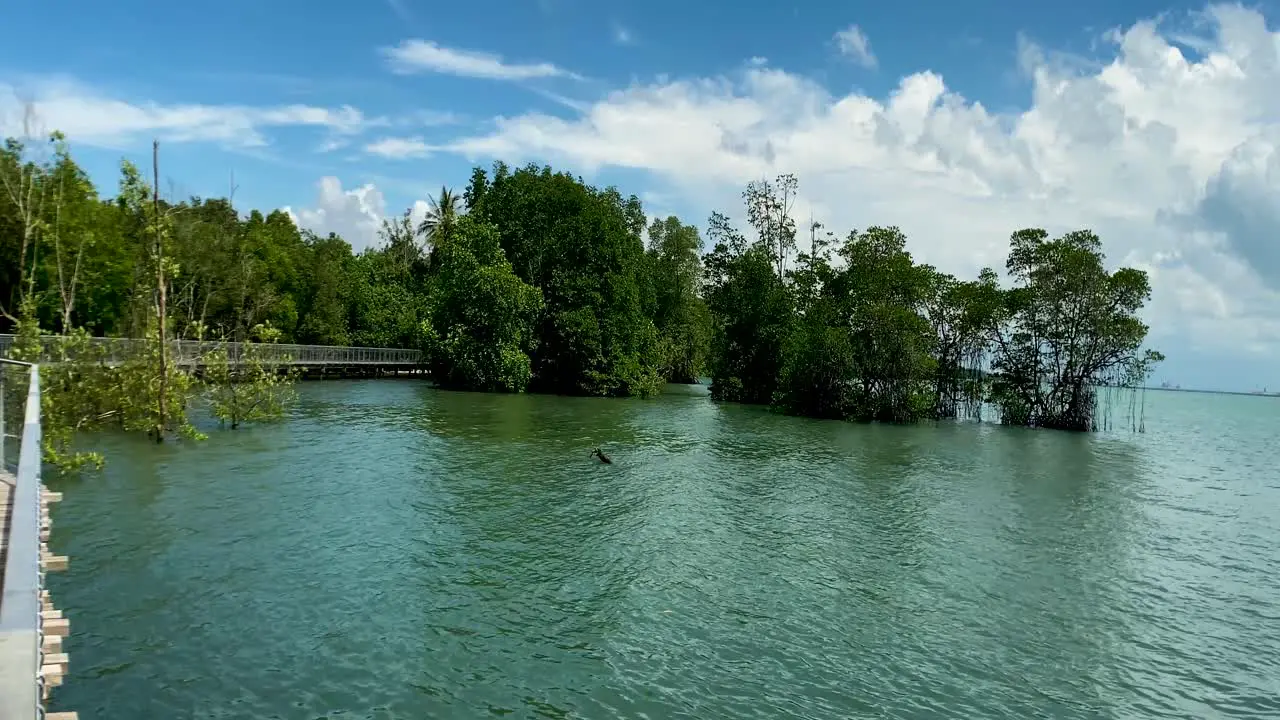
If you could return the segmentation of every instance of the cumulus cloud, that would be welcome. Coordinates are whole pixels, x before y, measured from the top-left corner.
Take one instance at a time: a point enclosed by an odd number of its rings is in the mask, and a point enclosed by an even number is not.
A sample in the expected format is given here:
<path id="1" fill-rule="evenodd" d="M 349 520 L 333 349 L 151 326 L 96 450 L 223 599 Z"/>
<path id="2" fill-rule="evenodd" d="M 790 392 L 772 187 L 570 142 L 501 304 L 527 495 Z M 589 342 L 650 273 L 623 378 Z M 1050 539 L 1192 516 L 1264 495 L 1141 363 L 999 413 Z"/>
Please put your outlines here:
<path id="1" fill-rule="evenodd" d="M 858 25 L 852 23 L 850 26 L 836 33 L 834 39 L 839 50 L 842 54 L 861 66 L 868 68 L 875 68 L 878 64 L 877 59 L 872 51 L 870 41 Z"/>
<path id="2" fill-rule="evenodd" d="M 494 131 L 457 140 L 451 148 L 467 157 L 561 161 L 589 173 L 607 167 L 647 170 L 662 190 L 682 195 L 685 207 L 735 210 L 742 183 L 783 172 L 797 172 L 801 182 L 800 216 L 814 215 L 839 232 L 873 223 L 901 225 L 911 238 L 911 248 L 922 260 L 964 276 L 984 265 L 1002 266 L 1010 231 L 1038 225 L 1055 232 L 1087 227 L 1101 234 L 1111 262 L 1140 266 L 1151 273 L 1155 297 L 1147 313 L 1154 335 L 1204 348 L 1229 344 L 1245 352 L 1280 352 L 1280 204 L 1280 94 L 1280 38 L 1257 12 L 1236 6 L 1211 6 L 1193 36 L 1147 20 L 1102 37 L 1108 56 L 1081 63 L 1024 44 L 1020 62 L 1031 92 L 1026 110 L 1001 115 L 949 88 L 940 74 L 926 70 L 904 77 L 886 98 L 834 94 L 805 77 L 753 61 L 728 77 L 662 80 L 613 92 L 569 119 L 537 113 L 497 119 Z"/>
<path id="3" fill-rule="evenodd" d="M 530 63 L 506 63 L 499 54 L 480 51 L 448 48 L 431 41 L 410 38 L 393 47 L 382 48 L 381 52 L 393 72 L 400 74 L 431 72 L 476 78 L 507 80 L 521 80 L 559 77 L 581 79 L 576 74 L 548 62 Z"/>
<path id="4" fill-rule="evenodd" d="M 1234 252 L 1258 271 L 1259 275 L 1274 289 L 1280 290 L 1280 173 L 1280 128 L 1273 128 L 1246 141 L 1234 149 L 1222 166 L 1208 181 L 1205 194 L 1198 204 L 1194 214 L 1206 230 L 1219 233 Z"/>
<path id="5" fill-rule="evenodd" d="M 344 189 L 339 177 L 325 176 L 318 181 L 315 206 L 307 208 L 294 208 L 287 206 L 280 208 L 289 215 L 297 226 L 325 237 L 332 232 L 346 240 L 357 253 L 369 248 L 380 246 L 383 242 L 378 233 L 384 219 L 388 217 L 388 205 L 382 192 L 373 182 L 351 189 Z M 429 202 L 419 198 L 411 204 L 408 210 L 415 227 L 423 220 L 429 210 Z M 397 210 L 392 214 L 399 215 L 402 210 Z"/>
<path id="6" fill-rule="evenodd" d="M 244 147 L 264 146 L 269 142 L 263 131 L 268 128 L 305 127 L 321 128 L 337 135 L 351 135 L 378 121 L 367 118 L 357 109 L 350 106 L 327 108 L 299 104 L 262 107 L 238 105 L 170 104 L 128 101 L 109 97 L 70 80 L 42 80 L 30 88 L 20 88 L 0 82 L 0 135 L 11 136 L 24 134 L 23 118 L 28 107 L 33 108 L 41 130 L 60 130 L 80 143 L 110 147 L 118 147 L 145 137 L 157 136 L 170 141 L 208 141 Z"/>
<path id="7" fill-rule="evenodd" d="M 349 190 L 344 190 L 338 177 L 326 176 L 319 181 L 317 198 L 315 207 L 294 209 L 287 206 L 281 209 L 289 214 L 298 226 L 324 236 L 332 232 L 344 238 L 357 252 L 378 244 L 378 231 L 386 214 L 386 202 L 382 193 L 371 183 Z"/>
<path id="8" fill-rule="evenodd" d="M 631 30 L 621 24 L 615 23 L 612 29 L 612 36 L 615 44 L 625 46 L 629 46 L 635 44 L 635 37 Z"/>

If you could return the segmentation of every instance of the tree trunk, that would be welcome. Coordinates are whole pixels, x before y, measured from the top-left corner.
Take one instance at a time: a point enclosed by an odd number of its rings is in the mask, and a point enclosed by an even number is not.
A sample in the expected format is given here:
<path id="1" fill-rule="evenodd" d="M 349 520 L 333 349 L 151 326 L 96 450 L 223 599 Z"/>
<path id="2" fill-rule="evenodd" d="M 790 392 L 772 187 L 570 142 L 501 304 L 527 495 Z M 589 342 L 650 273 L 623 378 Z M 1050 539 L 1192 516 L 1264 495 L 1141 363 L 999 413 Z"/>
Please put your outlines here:
<path id="1" fill-rule="evenodd" d="M 155 247 L 157 294 L 156 306 L 158 326 L 159 350 L 159 394 L 157 408 L 158 412 L 156 431 L 156 442 L 163 442 L 167 421 L 167 394 L 168 376 L 166 324 L 166 293 L 164 267 L 163 238 L 158 198 L 158 140 L 154 140 L 153 145 L 153 217 L 155 233 Z"/>

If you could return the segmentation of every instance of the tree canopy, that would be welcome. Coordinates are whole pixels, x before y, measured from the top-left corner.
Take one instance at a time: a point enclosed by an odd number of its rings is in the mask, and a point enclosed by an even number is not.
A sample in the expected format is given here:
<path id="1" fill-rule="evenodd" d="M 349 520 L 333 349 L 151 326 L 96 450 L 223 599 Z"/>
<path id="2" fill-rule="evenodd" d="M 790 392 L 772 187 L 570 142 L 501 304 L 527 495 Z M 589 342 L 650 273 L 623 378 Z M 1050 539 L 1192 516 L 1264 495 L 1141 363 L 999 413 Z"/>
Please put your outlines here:
<path id="1" fill-rule="evenodd" d="M 127 161 L 115 197 L 103 197 L 72 157 L 66 140 L 56 133 L 47 144 L 7 141 L 0 158 L 0 280 L 1 330 L 36 327 L 67 334 L 245 340 L 270 327 L 272 338 L 299 343 L 422 348 L 435 382 L 464 390 L 649 397 L 665 382 L 691 383 L 709 375 L 713 399 L 770 405 L 782 412 L 818 418 L 895 422 L 958 417 L 994 410 L 1005 423 L 1072 430 L 1097 426 L 1097 386 L 1141 384 L 1161 355 L 1142 348 L 1148 331 L 1138 314 L 1151 294 L 1147 276 L 1136 268 L 1106 269 L 1100 238 L 1083 229 L 1052 240 L 1044 230 L 1019 230 L 1011 236 L 1005 288 L 991 268 L 967 281 L 916 261 L 900 228 L 876 225 L 837 236 L 813 222 L 803 232 L 791 215 L 800 184 L 791 174 L 745 186 L 742 212 L 750 232 L 741 232 L 726 214 L 712 213 L 703 232 L 677 217 L 647 218 L 638 199 L 544 166 L 475 168 L 461 193 L 444 186 L 421 219 L 408 212 L 383 221 L 377 245 L 357 253 L 344 238 L 301 230 L 284 210 L 241 212 L 230 198 L 160 199 Z"/>

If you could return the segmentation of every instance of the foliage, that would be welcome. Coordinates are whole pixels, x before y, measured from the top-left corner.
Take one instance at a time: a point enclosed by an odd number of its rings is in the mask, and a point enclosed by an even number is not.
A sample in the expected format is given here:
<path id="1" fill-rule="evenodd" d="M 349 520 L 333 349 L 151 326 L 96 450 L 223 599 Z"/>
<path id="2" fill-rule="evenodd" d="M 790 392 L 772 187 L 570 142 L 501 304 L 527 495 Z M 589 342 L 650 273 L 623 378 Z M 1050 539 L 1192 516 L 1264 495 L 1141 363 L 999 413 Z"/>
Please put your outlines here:
<path id="1" fill-rule="evenodd" d="M 995 404 L 1004 423 L 1086 431 L 1097 427 L 1097 386 L 1133 387 L 1145 380 L 1162 355 L 1140 350 L 1148 329 L 1136 315 L 1151 294 L 1145 273 L 1127 268 L 1106 272 L 1099 238 L 1085 230 L 1049 242 L 1043 229 L 1014 233 L 1007 267 L 1016 287 L 1001 290 L 995 272 L 985 269 L 976 281 L 962 281 L 913 260 L 900 229 L 879 227 L 851 233 L 833 254 L 830 234 L 820 238 L 812 224 L 809 252 L 798 252 L 789 271 L 784 257 L 795 244 L 795 226 L 788 213 L 796 188 L 794 177 L 784 176 L 775 183 L 749 184 L 743 198 L 756 238 L 749 242 L 722 214 L 713 214 L 708 225 L 716 247 L 706 258 L 706 299 L 715 328 L 710 356 L 713 398 L 772 405 L 787 413 L 823 418 L 897 422 L 979 415 L 985 402 Z"/>
<path id="2" fill-rule="evenodd" d="M 991 393 L 1006 423 L 1073 430 L 1095 429 L 1098 384 L 1132 386 L 1146 380 L 1153 365 L 1164 358 L 1155 351 L 1139 351 L 1149 328 L 1136 316 L 1151 294 L 1146 272 L 1128 268 L 1107 272 L 1099 238 L 1089 231 L 1077 231 L 1049 241 L 1044 230 L 1017 231 L 1011 238 L 1007 269 L 1017 285 L 1005 293 L 994 328 L 996 382 Z"/>
<path id="3" fill-rule="evenodd" d="M 29 300 L 22 303 L 16 328 L 15 342 L 10 351 L 10 359 L 39 364 L 48 359 L 60 359 L 65 361 L 41 366 L 41 392 L 42 456 L 44 461 L 70 470 L 87 466 L 102 467 L 103 459 L 100 453 L 75 450 L 73 443 L 75 433 L 100 428 L 112 409 L 103 402 L 101 389 L 110 387 L 114 379 L 94 355 L 83 330 L 75 330 L 63 337 L 51 348 L 44 347 L 39 326 L 34 314 L 34 303 Z M 6 428 L 21 427 L 22 409 L 25 405 L 28 375 L 23 373 L 23 382 L 6 379 L 4 405 L 18 411 L 12 418 L 6 416 Z M 15 374 L 5 367 L 7 378 L 14 378 Z M 86 392 L 86 388 L 97 388 L 99 392 Z"/>
<path id="4" fill-rule="evenodd" d="M 517 277 L 541 291 L 543 302 L 531 355 L 531 390 L 569 394 L 646 396 L 657 392 L 661 379 L 658 335 L 652 319 L 645 313 L 642 292 L 645 279 L 644 247 L 640 235 L 644 227 L 644 216 L 638 198 L 624 198 L 613 188 L 598 190 L 567 174 L 531 165 L 513 172 L 498 162 L 491 176 L 477 170 L 464 194 L 471 215 L 498 228 L 501 246 Z"/>
<path id="5" fill-rule="evenodd" d="M 617 396 L 651 396 L 663 382 L 692 382 L 709 374 L 713 399 L 770 405 L 790 414 L 846 420 L 900 422 L 974 416 L 993 406 L 1004 423 L 1081 430 L 1096 427 L 1098 385 L 1134 386 L 1146 378 L 1161 355 L 1141 349 L 1148 330 L 1137 315 L 1151 293 L 1145 273 L 1132 269 L 1106 270 L 1099 238 L 1085 230 L 1050 240 L 1043 230 L 1021 230 L 1012 237 L 1006 270 L 1013 287 L 1004 288 L 990 268 L 972 280 L 961 280 L 914 260 L 898 227 L 872 227 L 837 237 L 811 221 L 806 249 L 793 216 L 800 184 L 793 174 L 747 184 L 741 198 L 750 238 L 720 213 L 712 213 L 705 231 L 712 247 L 704 256 L 700 231 L 673 216 L 648 222 L 638 199 L 544 166 L 475 168 L 461 195 L 444 186 L 419 220 L 409 211 L 383 221 L 376 246 L 356 252 L 345 238 L 300 230 L 286 211 L 240 213 L 231 197 L 162 201 L 132 165 L 124 163 L 117 197 L 102 199 L 57 133 L 46 141 L 8 140 L 0 154 L 0 283 L 0 328 L 23 335 L 14 353 L 52 353 L 68 360 L 47 372 L 48 455 L 71 463 L 74 433 L 113 423 L 153 434 L 193 433 L 185 414 L 196 388 L 185 366 L 175 366 L 160 338 L 209 336 L 248 341 L 249 362 L 210 355 L 203 388 L 217 414 L 232 425 L 281 413 L 292 377 L 271 367 L 273 356 L 254 334 L 269 326 L 282 342 L 423 348 L 435 380 L 446 387 Z M 141 338 L 118 363 L 106 363 L 89 335 Z M 55 329 L 66 337 L 40 347 L 39 328 Z"/>
<path id="6" fill-rule="evenodd" d="M 289 357 L 275 348 L 281 334 L 279 330 L 265 324 L 254 327 L 249 338 L 236 345 L 219 344 L 202 356 L 204 393 L 214 417 L 236 430 L 243 422 L 263 422 L 281 419 L 295 398 L 294 383 L 297 376 L 296 369 L 288 365 Z M 229 356 L 228 347 L 235 349 L 235 357 Z"/>
<path id="7" fill-rule="evenodd" d="M 529 352 L 533 341 L 535 320 L 543 305 L 539 291 L 516 276 L 502 249 L 497 228 L 465 215 L 451 228 L 450 235 L 439 244 L 427 321 L 424 327 L 425 347 L 433 377 L 443 386 L 469 390 L 521 392 L 529 385 L 532 374 Z"/>
<path id="8" fill-rule="evenodd" d="M 651 304 L 649 311 L 659 337 L 662 377 L 669 382 L 696 383 L 704 370 L 710 343 L 710 317 L 705 303 L 699 295 L 703 242 L 696 227 L 682 224 L 676 216 L 670 216 L 664 220 L 654 220 L 648 230 L 649 247 L 647 251 Z"/>

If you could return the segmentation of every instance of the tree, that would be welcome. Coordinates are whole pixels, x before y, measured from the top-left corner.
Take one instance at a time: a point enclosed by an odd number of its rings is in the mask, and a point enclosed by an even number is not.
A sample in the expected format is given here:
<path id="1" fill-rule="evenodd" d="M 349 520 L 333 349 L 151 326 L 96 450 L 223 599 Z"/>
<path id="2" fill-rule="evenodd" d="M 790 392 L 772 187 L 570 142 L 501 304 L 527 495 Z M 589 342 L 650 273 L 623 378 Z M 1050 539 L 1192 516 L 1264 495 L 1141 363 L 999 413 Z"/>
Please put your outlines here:
<path id="1" fill-rule="evenodd" d="M 696 383 L 704 369 L 710 342 L 710 316 L 703 301 L 698 294 L 702 271 L 700 253 L 704 245 L 696 227 L 682 224 L 677 217 L 671 216 L 663 220 L 655 219 L 648 229 L 649 245 L 647 252 L 653 298 L 652 318 L 661 343 L 662 375 L 669 382 Z"/>
<path id="2" fill-rule="evenodd" d="M 831 250 L 834 240 L 829 233 L 821 237 L 817 234 L 820 224 L 810 223 L 810 251 L 798 255 L 796 268 L 790 273 L 791 287 L 795 298 L 797 318 L 785 345 L 778 389 L 773 398 L 774 403 L 788 414 L 827 419 L 847 419 L 853 410 L 854 356 L 849 324 L 843 312 L 843 298 L 839 293 L 839 271 L 831 265 Z"/>
<path id="3" fill-rule="evenodd" d="M 509 392 L 522 392 L 528 385 L 533 374 L 529 352 L 533 342 L 535 321 L 543 305 L 539 291 L 516 276 L 501 247 L 497 228 L 465 215 L 439 247 L 439 266 L 434 275 L 427 320 L 424 327 L 425 347 L 433 377 L 442 386 L 458 389 Z"/>
<path id="4" fill-rule="evenodd" d="M 851 412 L 856 419 L 898 422 L 910 422 L 929 415 L 929 396 L 924 387 L 933 370 L 931 329 L 920 312 L 928 294 L 930 270 L 916 265 L 905 248 L 906 237 L 897 227 L 873 227 L 859 233 L 851 233 L 838 252 L 846 265 L 838 278 L 838 293 L 842 295 L 843 315 L 851 334 L 854 362 L 854 406 Z"/>
<path id="5" fill-rule="evenodd" d="M 775 183 L 764 181 L 749 183 L 743 193 L 749 223 L 756 229 L 759 242 L 766 246 L 774 258 L 777 276 L 781 279 L 785 274 L 787 256 L 796 248 L 796 226 L 791 214 L 798 191 L 798 180 L 792 173 L 777 176 Z"/>
<path id="6" fill-rule="evenodd" d="M 987 270 L 981 274 L 978 281 L 959 281 L 954 277 L 926 267 L 925 272 L 929 274 L 929 289 L 925 299 L 924 315 L 933 331 L 935 367 L 933 382 L 933 416 L 937 418 L 955 418 L 963 413 L 979 418 L 989 390 L 986 380 L 990 342 L 989 331 L 1000 303 L 999 289 L 994 272 Z"/>
<path id="7" fill-rule="evenodd" d="M 438 198 L 428 198 L 429 208 L 419 226 L 418 232 L 433 243 L 439 240 L 446 239 L 454 228 L 457 221 L 457 197 L 452 190 L 446 187 L 442 187 Z"/>
<path id="8" fill-rule="evenodd" d="M 761 404 L 772 403 L 785 358 L 784 352 L 791 335 L 795 317 L 793 296 L 776 271 L 775 253 L 770 244 L 760 239 L 750 245 L 723 214 L 713 213 L 709 222 L 709 234 L 715 242 L 714 250 L 705 258 L 706 299 L 712 318 L 713 329 L 709 367 L 712 380 L 710 391 L 714 399 Z"/>
<path id="9" fill-rule="evenodd" d="M 1099 238 L 1090 231 L 1075 231 L 1050 241 L 1044 229 L 1027 229 L 1013 233 L 1006 267 L 1016 286 L 1006 291 L 993 324 L 995 382 L 991 392 L 1006 424 L 1074 430 L 1097 429 L 1097 385 L 1137 386 L 1163 357 L 1159 352 L 1140 350 L 1149 329 L 1136 315 L 1151 295 L 1147 273 L 1129 267 L 1107 272 Z"/>
<path id="10" fill-rule="evenodd" d="M 332 233 L 323 239 L 307 231 L 305 238 L 309 251 L 310 272 L 306 274 L 309 282 L 302 299 L 302 320 L 299 325 L 298 340 L 304 343 L 326 345 L 347 345 L 351 343 L 350 335 L 351 277 L 354 260 L 349 243 Z"/>
<path id="11" fill-rule="evenodd" d="M 498 228 L 501 245 L 517 277 L 540 290 L 544 300 L 531 357 L 533 377 L 529 389 L 543 392 L 615 396 L 655 394 L 660 384 L 658 336 L 652 321 L 645 312 L 642 295 L 645 273 L 644 247 L 640 236 L 646 221 L 638 198 L 623 198 L 614 188 L 596 189 L 569 175 L 532 165 L 513 172 L 498 162 L 490 179 L 483 171 L 474 174 L 465 194 L 471 215 Z"/>
<path id="12" fill-rule="evenodd" d="M 23 301 L 15 328 L 17 336 L 9 354 L 12 359 L 41 364 L 41 460 L 66 472 L 89 466 L 100 468 L 104 464 L 101 453 L 76 449 L 73 444 L 77 434 L 104 428 L 118 413 L 110 390 L 116 386 L 115 374 L 103 361 L 101 348 L 91 344 L 88 335 L 81 329 L 74 329 L 47 346 L 42 337 L 34 306 L 34 299 L 28 296 Z M 21 383 L 5 383 L 5 407 L 23 408 L 26 389 Z"/>
<path id="13" fill-rule="evenodd" d="M 23 122 L 25 141 L 14 138 L 6 139 L 4 149 L 0 154 L 0 185 L 3 189 L 3 214 L 11 231 L 5 235 L 18 236 L 17 247 L 6 248 L 12 258 L 17 258 L 16 266 L 10 266 L 6 279 L 9 289 L 10 308 L 20 306 L 24 297 L 34 296 L 38 258 L 38 236 L 45 223 L 45 206 L 49 191 L 48 177 L 52 171 L 50 167 L 28 156 L 29 140 L 36 135 L 34 108 L 29 104 L 25 107 Z M 58 136 L 52 135 L 49 140 L 56 143 Z"/>
<path id="14" fill-rule="evenodd" d="M 58 132 L 51 137 L 55 147 L 55 160 L 49 180 L 53 197 L 53 218 L 46 231 L 52 244 L 56 272 L 61 328 L 65 334 L 75 327 L 73 316 L 86 255 L 94 243 L 97 202 L 96 191 L 85 172 L 72 160 L 64 137 Z"/>
<path id="15" fill-rule="evenodd" d="M 178 268 L 166 250 L 172 229 L 171 217 L 162 207 L 154 184 L 150 186 L 143 180 L 136 167 L 126 160 L 122 164 L 122 178 L 118 204 L 132 219 L 131 225 L 139 235 L 147 239 L 142 277 L 151 276 L 150 286 L 139 284 L 147 289 L 151 306 L 143 324 L 145 329 L 141 342 L 136 344 L 130 357 L 119 366 L 120 375 L 116 403 L 120 409 L 121 423 L 126 430 L 143 430 L 160 443 L 171 431 L 190 437 L 199 436 L 185 414 L 193 381 L 171 358 L 168 328 L 170 321 L 168 305 L 169 278 L 177 275 Z M 158 142 L 153 147 L 153 179 L 158 181 Z"/>
<path id="16" fill-rule="evenodd" d="M 234 344 L 219 344 L 201 359 L 205 369 L 203 381 L 205 395 L 213 415 L 234 430 L 245 422 L 264 422 L 280 419 L 295 398 L 294 385 L 297 375 L 296 370 L 288 365 L 289 357 L 274 347 L 281 335 L 280 331 L 265 323 L 254 327 L 250 336 L 245 342 Z M 228 347 L 234 350 L 234 357 L 228 351 Z"/>

